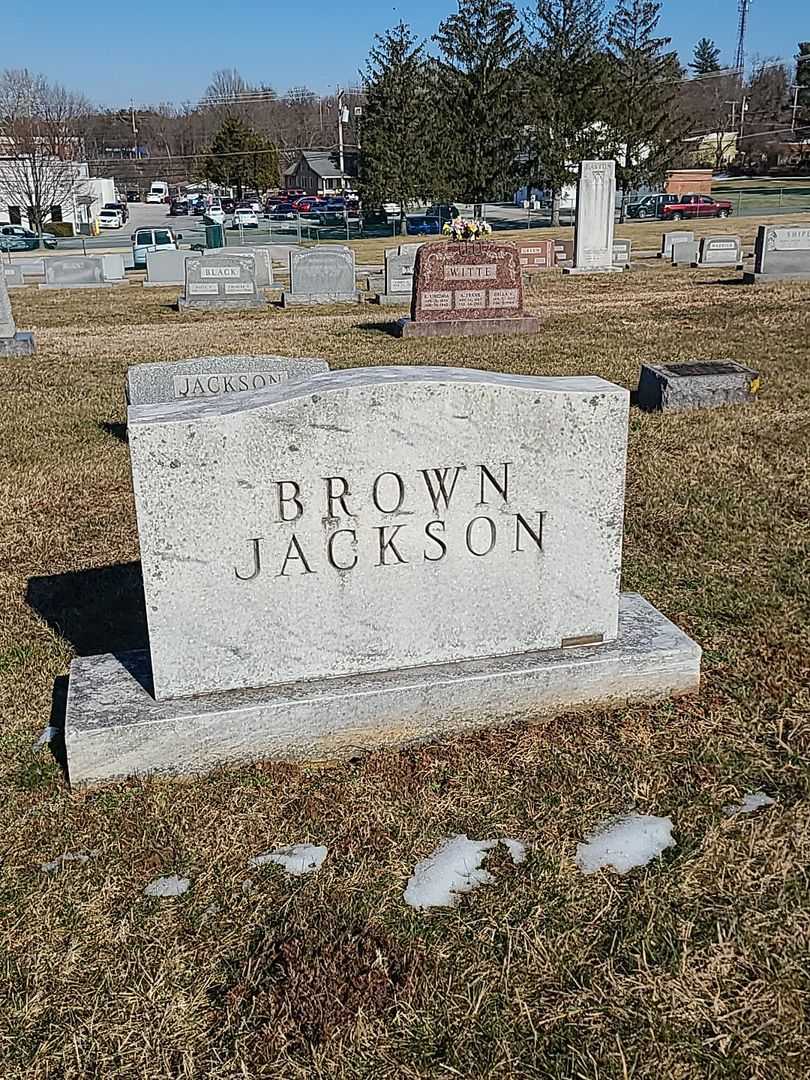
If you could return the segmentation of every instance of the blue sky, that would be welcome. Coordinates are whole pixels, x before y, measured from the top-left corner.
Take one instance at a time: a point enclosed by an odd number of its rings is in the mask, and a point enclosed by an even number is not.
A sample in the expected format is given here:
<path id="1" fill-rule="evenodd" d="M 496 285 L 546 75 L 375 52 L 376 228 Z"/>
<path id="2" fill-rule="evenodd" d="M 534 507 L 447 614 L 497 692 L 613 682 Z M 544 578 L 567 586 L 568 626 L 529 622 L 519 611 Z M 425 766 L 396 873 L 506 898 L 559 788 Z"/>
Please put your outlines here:
<path id="1" fill-rule="evenodd" d="M 25 0 L 3 0 L 0 22 L 0 64 L 4 67 L 29 67 L 86 94 L 98 104 L 121 105 L 134 98 L 137 104 L 199 99 L 215 69 L 236 66 L 250 82 L 266 82 L 278 90 L 305 85 L 322 93 L 356 81 L 374 35 L 403 18 L 421 35 L 429 37 L 440 19 L 457 8 L 454 0 L 338 0 L 306 0 L 298 4 L 285 0 L 197 0 L 193 3 L 173 3 L 169 0 L 136 0 L 131 4 L 110 5 L 109 0 L 81 0 L 68 12 L 62 0 Z M 662 26 L 685 61 L 700 36 L 712 37 L 721 49 L 724 62 L 733 62 L 737 22 L 737 0 L 664 0 Z M 752 0 L 747 51 L 749 56 L 792 57 L 798 40 L 810 40 L 810 0 Z"/>

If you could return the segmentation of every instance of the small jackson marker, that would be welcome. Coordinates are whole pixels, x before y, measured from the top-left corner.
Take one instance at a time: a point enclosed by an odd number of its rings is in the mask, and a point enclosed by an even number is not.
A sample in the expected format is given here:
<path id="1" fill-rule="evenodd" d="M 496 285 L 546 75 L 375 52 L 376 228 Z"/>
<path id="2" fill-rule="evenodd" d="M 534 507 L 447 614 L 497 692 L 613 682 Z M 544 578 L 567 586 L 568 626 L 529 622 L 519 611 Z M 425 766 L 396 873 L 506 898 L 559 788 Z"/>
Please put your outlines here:
<path id="1" fill-rule="evenodd" d="M 65 735 L 71 782 L 79 784 L 159 770 L 193 773 L 221 762 L 274 756 L 322 758 L 570 707 L 687 692 L 699 686 L 700 648 L 639 595 L 619 594 L 629 393 L 597 377 L 541 378 L 448 368 L 380 368 L 325 373 L 253 393 L 128 408 L 128 428 L 149 634 L 149 652 L 77 658 L 71 665 Z"/>
<path id="2" fill-rule="evenodd" d="M 0 273 L 0 358 L 24 356 L 32 354 L 35 350 L 33 334 L 29 332 L 17 332 L 6 282 L 5 274 Z"/>
<path id="3" fill-rule="evenodd" d="M 434 242 L 421 245 L 416 257 L 410 319 L 401 319 L 397 325 L 398 334 L 405 337 L 460 336 L 529 333 L 536 332 L 541 324 L 537 317 L 526 315 L 523 309 L 523 277 L 517 249 L 514 244 L 480 240 L 465 242 Z"/>
<path id="4" fill-rule="evenodd" d="M 238 356 L 220 355 L 170 362 L 147 363 L 130 366 L 127 371 L 126 396 L 128 405 L 142 405 L 175 401 L 191 401 L 199 399 L 264 390 L 276 384 L 330 370 L 326 360 L 311 358 L 292 358 L 277 356 Z"/>

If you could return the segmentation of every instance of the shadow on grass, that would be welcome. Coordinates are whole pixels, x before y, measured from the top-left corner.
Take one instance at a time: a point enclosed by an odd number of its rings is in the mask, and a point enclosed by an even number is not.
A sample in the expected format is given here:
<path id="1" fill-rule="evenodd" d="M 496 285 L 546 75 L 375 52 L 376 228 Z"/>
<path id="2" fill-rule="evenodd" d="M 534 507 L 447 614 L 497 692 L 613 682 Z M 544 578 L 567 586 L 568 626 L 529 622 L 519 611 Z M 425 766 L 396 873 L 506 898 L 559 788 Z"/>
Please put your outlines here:
<path id="1" fill-rule="evenodd" d="M 128 443 L 128 433 L 126 423 L 100 421 L 97 426 L 105 433 L 115 438 L 124 444 Z"/>
<path id="2" fill-rule="evenodd" d="M 382 322 L 365 322 L 357 324 L 356 330 L 367 330 L 375 332 L 383 333 L 389 336 L 396 337 L 400 337 L 397 333 L 398 321 L 386 321 Z"/>
<path id="3" fill-rule="evenodd" d="M 26 601 L 57 633 L 70 643 L 79 655 L 92 655 L 109 652 L 116 653 L 148 649 L 148 636 L 140 561 L 29 579 L 26 592 Z"/>
<path id="4" fill-rule="evenodd" d="M 54 680 L 49 726 L 56 729 L 56 733 L 49 742 L 49 750 L 67 780 L 68 774 L 67 759 L 65 741 L 65 727 L 68 687 L 69 680 L 67 676 L 59 676 Z"/>

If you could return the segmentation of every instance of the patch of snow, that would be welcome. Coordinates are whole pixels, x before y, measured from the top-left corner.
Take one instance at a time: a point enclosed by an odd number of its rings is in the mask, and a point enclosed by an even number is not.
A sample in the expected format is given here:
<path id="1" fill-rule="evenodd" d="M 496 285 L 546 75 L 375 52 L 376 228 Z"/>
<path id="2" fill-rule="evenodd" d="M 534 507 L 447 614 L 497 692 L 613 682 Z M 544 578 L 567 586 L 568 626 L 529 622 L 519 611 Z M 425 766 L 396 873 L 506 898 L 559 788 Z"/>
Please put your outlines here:
<path id="1" fill-rule="evenodd" d="M 57 727 L 51 726 L 50 725 L 45 727 L 39 738 L 35 744 L 35 748 L 41 748 L 52 742 L 58 734 L 59 730 Z"/>
<path id="2" fill-rule="evenodd" d="M 732 817 L 741 814 L 753 813 L 762 807 L 775 804 L 776 800 L 767 795 L 766 793 L 760 790 L 756 792 L 747 794 L 740 799 L 739 803 L 726 805 L 723 809 L 725 816 Z"/>
<path id="3" fill-rule="evenodd" d="M 429 857 L 417 864 L 404 892 L 405 903 L 414 908 L 426 908 L 438 906 L 449 907 L 454 906 L 460 894 L 471 892 L 477 886 L 494 882 L 494 877 L 480 866 L 486 853 L 497 845 L 497 840 L 478 841 L 469 839 L 465 834 L 458 834 L 442 843 Z"/>
<path id="4" fill-rule="evenodd" d="M 87 863 L 93 855 L 97 854 L 97 852 L 85 853 L 71 853 L 67 852 L 59 856 L 53 861 L 41 864 L 42 871 L 46 873 L 55 873 L 61 870 L 63 864 L 67 862 L 72 862 Z"/>
<path id="5" fill-rule="evenodd" d="M 188 889 L 190 885 L 190 880 L 173 875 L 168 877 L 160 877 L 151 882 L 144 890 L 145 894 L 152 897 L 163 898 L 177 897 L 185 893 Z"/>
<path id="6" fill-rule="evenodd" d="M 522 864 L 526 858 L 526 845 L 522 842 L 515 839 L 501 839 L 501 843 L 507 848 L 514 864 L 517 865 Z"/>
<path id="7" fill-rule="evenodd" d="M 646 865 L 666 849 L 677 844 L 672 835 L 672 819 L 648 815 L 629 815 L 606 829 L 592 834 L 586 842 L 577 845 L 576 864 L 584 874 L 591 874 L 600 869 L 610 867 L 622 875 L 633 868 Z"/>
<path id="8" fill-rule="evenodd" d="M 329 849 L 325 846 L 317 846 L 309 844 L 298 844 L 282 848 L 256 856 L 250 859 L 248 865 L 252 867 L 259 867 L 268 863 L 280 865 L 289 875 L 300 876 L 311 873 L 319 869 L 327 855 Z"/>
<path id="9" fill-rule="evenodd" d="M 241 889 L 244 894 L 248 894 L 253 888 L 255 884 L 254 880 L 252 878 L 248 878 L 241 882 Z"/>

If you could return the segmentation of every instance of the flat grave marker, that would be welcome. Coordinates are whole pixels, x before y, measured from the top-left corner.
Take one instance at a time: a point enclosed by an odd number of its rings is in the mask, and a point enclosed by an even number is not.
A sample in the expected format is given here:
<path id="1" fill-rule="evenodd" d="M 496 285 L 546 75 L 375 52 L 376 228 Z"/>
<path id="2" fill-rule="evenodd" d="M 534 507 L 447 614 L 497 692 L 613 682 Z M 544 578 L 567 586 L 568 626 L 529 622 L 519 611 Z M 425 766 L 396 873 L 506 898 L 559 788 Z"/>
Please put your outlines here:
<path id="1" fill-rule="evenodd" d="M 641 370 L 636 404 L 644 411 L 682 412 L 700 408 L 713 408 L 727 405 L 746 404 L 756 401 L 760 385 L 759 372 L 731 360 L 717 361 L 695 361 L 667 364 L 644 364 Z"/>
<path id="2" fill-rule="evenodd" d="M 525 314 L 523 307 L 523 277 L 517 249 L 514 244 L 485 240 L 458 243 L 443 241 L 423 244 L 417 253 L 415 267 L 415 283 L 411 300 L 411 317 L 398 321 L 397 332 L 402 337 L 465 336 L 496 334 L 532 333 L 539 329 L 539 319 Z"/>

